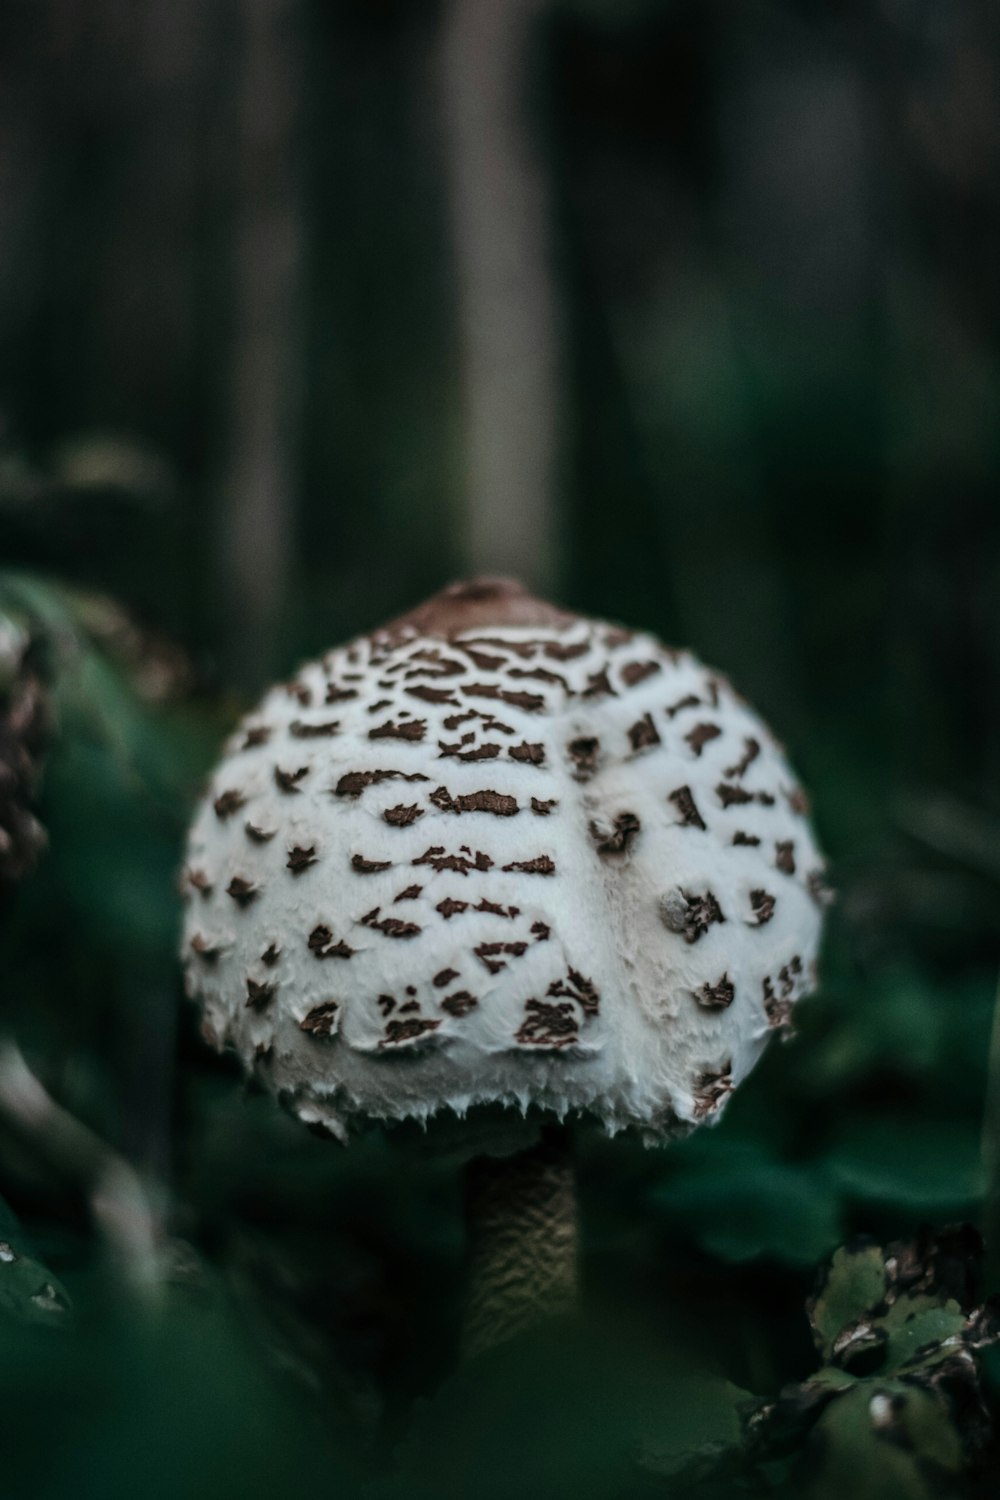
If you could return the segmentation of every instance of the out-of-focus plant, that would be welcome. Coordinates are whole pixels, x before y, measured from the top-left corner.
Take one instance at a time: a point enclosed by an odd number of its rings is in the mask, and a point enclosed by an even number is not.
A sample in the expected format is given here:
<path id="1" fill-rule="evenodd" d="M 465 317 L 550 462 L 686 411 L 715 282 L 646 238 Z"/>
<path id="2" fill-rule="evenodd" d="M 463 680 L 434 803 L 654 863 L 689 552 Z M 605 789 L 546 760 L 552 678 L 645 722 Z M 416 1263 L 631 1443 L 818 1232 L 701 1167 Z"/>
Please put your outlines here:
<path id="1" fill-rule="evenodd" d="M 28 618 L 15 609 L 5 609 L 0 599 L 0 894 L 32 871 L 45 844 L 45 834 L 33 811 L 38 792 L 42 760 L 51 730 L 51 706 L 44 679 L 43 648 L 39 637 L 32 632 Z"/>
<path id="2" fill-rule="evenodd" d="M 792 1492 L 818 1497 L 838 1496 L 847 1484 L 853 1494 L 920 1500 L 955 1493 L 961 1477 L 976 1465 L 993 1437 L 993 1419 L 985 1400 L 980 1355 L 1000 1343 L 1000 1306 L 975 1303 L 975 1287 L 983 1242 L 969 1225 L 886 1245 L 853 1242 L 835 1252 L 808 1304 L 809 1322 L 822 1367 L 806 1379 L 783 1387 L 777 1398 L 753 1409 L 747 1424 L 750 1459 L 759 1467 L 787 1462 Z"/>

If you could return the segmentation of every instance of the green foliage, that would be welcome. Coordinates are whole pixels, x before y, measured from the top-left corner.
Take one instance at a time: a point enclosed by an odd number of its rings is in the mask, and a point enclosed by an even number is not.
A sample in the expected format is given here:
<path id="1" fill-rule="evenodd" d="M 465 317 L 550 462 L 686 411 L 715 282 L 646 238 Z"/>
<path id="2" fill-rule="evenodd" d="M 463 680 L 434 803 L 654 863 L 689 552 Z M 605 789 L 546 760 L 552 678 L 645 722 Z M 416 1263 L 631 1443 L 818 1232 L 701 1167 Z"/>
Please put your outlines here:
<path id="1" fill-rule="evenodd" d="M 0 1316 L 17 1323 L 49 1328 L 58 1328 L 65 1325 L 70 1309 L 68 1294 L 58 1280 L 33 1251 L 16 1217 L 0 1197 Z"/>
<path id="2" fill-rule="evenodd" d="M 740 1444 L 739 1408 L 748 1395 L 723 1379 L 678 1358 L 669 1348 L 658 1349 L 604 1325 L 556 1325 L 493 1351 L 448 1377 L 416 1414 L 395 1482 L 401 1498 L 413 1481 L 450 1500 L 467 1495 L 473 1475 L 477 1493 L 492 1500 L 518 1493 L 552 1496 L 552 1500 L 600 1500 L 636 1484 L 639 1474 L 668 1480 Z"/>
<path id="3" fill-rule="evenodd" d="M 810 1319 L 820 1353 L 827 1362 L 833 1356 L 837 1336 L 867 1310 L 878 1306 L 883 1302 L 887 1285 L 883 1251 L 877 1245 L 839 1248 L 832 1259 L 824 1284 L 813 1300 L 810 1311 Z"/>
<path id="4" fill-rule="evenodd" d="M 758 1406 L 748 1419 L 748 1437 L 756 1465 L 791 1455 L 790 1478 L 802 1481 L 811 1500 L 835 1495 L 853 1471 L 864 1495 L 887 1494 L 905 1500 L 962 1492 L 962 1479 L 989 1439 L 989 1421 L 981 1375 L 982 1352 L 1000 1344 L 1000 1324 L 994 1307 L 975 1308 L 958 1300 L 969 1297 L 981 1247 L 976 1233 L 965 1228 L 882 1247 L 869 1243 L 840 1247 L 824 1270 L 808 1311 L 823 1368 L 802 1382 L 784 1387 L 775 1401 Z"/>
<path id="5" fill-rule="evenodd" d="M 836 1192 L 815 1167 L 787 1161 L 761 1141 L 704 1134 L 678 1149 L 679 1165 L 650 1192 L 650 1205 L 671 1229 L 691 1236 L 710 1253 L 723 1261 L 740 1262 L 763 1257 L 797 1266 L 811 1265 L 837 1242 L 841 1232 L 841 1209 Z"/>

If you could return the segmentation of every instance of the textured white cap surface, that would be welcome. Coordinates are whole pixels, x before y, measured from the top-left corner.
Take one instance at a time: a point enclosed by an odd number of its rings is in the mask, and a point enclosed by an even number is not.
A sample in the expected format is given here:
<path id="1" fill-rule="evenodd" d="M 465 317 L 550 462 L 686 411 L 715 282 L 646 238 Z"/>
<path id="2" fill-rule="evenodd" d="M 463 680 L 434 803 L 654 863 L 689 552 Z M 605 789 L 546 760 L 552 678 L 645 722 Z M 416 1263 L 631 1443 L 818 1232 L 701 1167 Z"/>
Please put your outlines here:
<path id="1" fill-rule="evenodd" d="M 392 627 L 333 651 L 269 693 L 232 739 L 192 827 L 185 873 L 184 955 L 189 993 L 202 1002 L 208 1039 L 231 1048 L 306 1121 L 343 1137 L 359 1117 L 399 1121 L 491 1102 L 596 1116 L 610 1131 L 632 1125 L 659 1136 L 715 1115 L 814 981 L 825 888 L 803 794 L 769 730 L 718 674 L 649 636 L 538 605 L 506 584 L 459 586 Z"/>

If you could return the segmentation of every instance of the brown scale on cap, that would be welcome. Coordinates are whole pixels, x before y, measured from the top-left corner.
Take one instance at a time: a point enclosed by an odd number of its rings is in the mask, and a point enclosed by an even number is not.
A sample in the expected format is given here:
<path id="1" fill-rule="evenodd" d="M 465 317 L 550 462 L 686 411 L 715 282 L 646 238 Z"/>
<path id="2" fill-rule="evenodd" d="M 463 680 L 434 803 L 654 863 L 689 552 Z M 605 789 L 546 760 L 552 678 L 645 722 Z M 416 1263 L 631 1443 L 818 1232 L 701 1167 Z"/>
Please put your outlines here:
<path id="1" fill-rule="evenodd" d="M 256 982 L 249 975 L 246 979 L 246 995 L 245 1006 L 255 1010 L 262 1010 L 274 997 L 277 991 L 277 984 L 273 982 Z"/>
<path id="2" fill-rule="evenodd" d="M 615 815 L 610 823 L 591 820 L 588 828 L 598 854 L 606 856 L 623 854 L 628 848 L 641 829 L 640 819 L 632 812 L 624 811 Z"/>
<path id="3" fill-rule="evenodd" d="M 412 742 L 418 742 L 424 739 L 426 732 L 426 720 L 411 720 L 405 723 L 390 720 L 368 731 L 369 740 L 396 739 Z"/>
<path id="4" fill-rule="evenodd" d="M 718 901 L 712 892 L 692 893 L 681 888 L 670 893 L 660 904 L 661 919 L 669 929 L 682 935 L 690 945 L 703 938 L 712 925 L 724 923 L 725 919 Z"/>
<path id="5" fill-rule="evenodd" d="M 695 803 L 692 791 L 689 786 L 684 785 L 669 793 L 668 800 L 673 803 L 679 815 L 678 821 L 680 826 L 693 827 L 705 831 L 706 825 Z"/>
<path id="6" fill-rule="evenodd" d="M 279 790 L 286 794 L 297 794 L 300 790 L 300 783 L 305 779 L 309 772 L 308 766 L 303 766 L 293 770 L 289 770 L 276 766 L 273 773 L 275 782 Z"/>
<path id="7" fill-rule="evenodd" d="M 516 1041 L 521 1045 L 559 1048 L 576 1043 L 579 1039 L 579 1024 L 572 1005 L 568 1003 L 550 1004 L 534 999 L 528 999 L 524 1007 L 524 1019 L 516 1035 Z"/>
<path id="8" fill-rule="evenodd" d="M 409 939 L 419 935 L 422 929 L 418 924 L 407 922 L 397 918 L 380 918 L 380 907 L 376 907 L 360 919 L 362 924 L 387 936 L 394 939 Z"/>
<path id="9" fill-rule="evenodd" d="M 481 670 L 500 670 L 506 665 L 506 657 L 475 650 L 471 645 L 463 644 L 461 649 L 468 655 L 473 664 Z"/>
<path id="10" fill-rule="evenodd" d="M 408 773 L 393 769 L 389 770 L 355 771 L 347 773 L 341 776 L 334 790 L 337 797 L 359 798 L 366 788 L 386 780 L 401 779 L 410 782 L 426 782 L 429 778 L 421 773 Z"/>
<path id="11" fill-rule="evenodd" d="M 435 1030 L 441 1025 L 441 1021 L 414 1017 L 405 1021 L 391 1020 L 387 1022 L 385 1036 L 379 1043 L 380 1048 L 398 1045 L 416 1039 L 425 1034 Z"/>
<path id="12" fill-rule="evenodd" d="M 465 912 L 469 906 L 468 902 L 447 897 L 434 908 L 446 921 L 455 915 Z"/>
<path id="13" fill-rule="evenodd" d="M 415 866 L 429 865 L 435 872 L 450 871 L 467 877 L 470 871 L 485 872 L 492 868 L 494 863 L 490 857 L 482 851 L 476 851 L 474 855 L 465 845 L 458 853 L 447 853 L 444 846 L 431 846 L 420 857 L 412 859 L 411 864 Z"/>
<path id="14" fill-rule="evenodd" d="M 618 696 L 610 681 L 607 668 L 603 668 L 598 671 L 589 675 L 587 685 L 584 689 L 582 696 L 589 699 L 605 696 Z"/>
<path id="15" fill-rule="evenodd" d="M 777 869 L 786 875 L 793 876 L 796 870 L 794 850 L 794 841 L 790 840 L 776 841 L 776 853 L 775 864 Z"/>
<path id="16" fill-rule="evenodd" d="M 696 756 L 700 756 L 706 744 L 721 736 L 722 732 L 718 725 L 706 722 L 697 724 L 684 737 Z"/>
<path id="17" fill-rule="evenodd" d="M 454 695 L 451 689 L 439 689 L 427 684 L 407 686 L 404 690 L 408 695 L 427 703 L 436 704 L 446 704 L 458 707 L 458 700 Z"/>
<path id="18" fill-rule="evenodd" d="M 494 684 L 476 683 L 478 684 L 463 684 L 459 690 L 467 697 L 493 699 L 521 709 L 526 712 L 538 713 L 547 707 L 547 702 L 543 695 L 519 691 L 502 689 Z"/>
<path id="19" fill-rule="evenodd" d="M 502 753 L 499 743 L 487 742 L 470 749 L 464 749 L 463 745 L 471 744 L 474 740 L 474 735 L 466 735 L 458 744 L 449 744 L 443 741 L 439 741 L 440 758 L 454 758 L 463 762 L 475 762 L 495 759 Z"/>
<path id="20" fill-rule="evenodd" d="M 473 909 L 478 912 L 496 915 L 509 920 L 515 919 L 520 913 L 520 908 L 513 906 L 504 906 L 498 903 L 491 902 L 484 897 Z"/>
<path id="21" fill-rule="evenodd" d="M 405 805 L 401 804 L 383 811 L 382 816 L 385 822 L 392 826 L 399 827 L 411 826 L 415 821 L 424 816 L 425 811 L 416 804 Z"/>
<path id="22" fill-rule="evenodd" d="M 478 998 L 465 989 L 444 997 L 440 1003 L 442 1009 L 454 1017 L 459 1019 L 467 1015 L 478 1006 Z"/>
<path id="23" fill-rule="evenodd" d="M 716 788 L 716 792 L 723 807 L 727 809 L 733 806 L 740 806 L 756 802 L 763 806 L 773 806 L 775 800 L 772 794 L 763 791 L 751 792 L 741 786 L 735 786 L 722 782 Z"/>
<path id="24" fill-rule="evenodd" d="M 507 669 L 507 674 L 510 678 L 525 680 L 535 680 L 561 687 L 567 696 L 573 696 L 573 692 L 566 677 L 562 674 L 543 667 L 522 668 L 514 666 Z"/>
<path id="25" fill-rule="evenodd" d="M 340 721 L 330 721 L 318 723 L 311 723 L 300 720 L 293 720 L 289 726 L 289 733 L 294 737 L 300 739 L 331 737 L 339 731 Z"/>
<path id="26" fill-rule="evenodd" d="M 339 1009 L 338 1003 L 334 1000 L 328 1000 L 311 1009 L 299 1024 L 301 1030 L 309 1035 L 319 1038 L 331 1036 Z"/>
<path id="27" fill-rule="evenodd" d="M 744 751 L 741 757 L 733 766 L 726 768 L 725 775 L 731 778 L 739 778 L 744 774 L 759 756 L 761 751 L 760 743 L 756 738 L 748 736 L 744 740 Z"/>
<path id="28" fill-rule="evenodd" d="M 295 875 L 301 874 L 317 862 L 316 845 L 304 846 L 296 845 L 289 849 L 285 867 Z"/>
<path id="29" fill-rule="evenodd" d="M 576 780 L 587 780 L 596 773 L 601 741 L 595 736 L 577 737 L 566 745 L 567 753 L 574 767 L 574 775 Z"/>
<path id="30" fill-rule="evenodd" d="M 548 855 L 541 855 L 527 860 L 512 862 L 502 867 L 506 873 L 517 872 L 534 875 L 551 876 L 555 874 L 556 870 L 555 862 Z"/>
<path id="31" fill-rule="evenodd" d="M 776 898 L 762 889 L 753 889 L 750 894 L 750 900 L 755 920 L 754 925 L 762 926 L 771 921 L 774 915 L 776 904 Z"/>
<path id="32" fill-rule="evenodd" d="M 551 659 L 566 662 L 573 661 L 588 653 L 590 646 L 586 641 L 574 643 L 568 643 L 552 640 L 546 640 L 542 646 L 543 655 Z"/>
<path id="33" fill-rule="evenodd" d="M 811 809 L 807 793 L 800 786 L 790 790 L 782 789 L 790 810 L 798 816 L 807 817 Z"/>
<path id="34" fill-rule="evenodd" d="M 231 789 L 221 793 L 213 802 L 214 812 L 219 819 L 224 821 L 246 804 L 246 798 L 243 792 L 237 789 Z"/>
<path id="35" fill-rule="evenodd" d="M 480 943 L 473 951 L 476 957 L 487 969 L 491 974 L 495 974 L 507 967 L 506 960 L 499 955 L 506 955 L 517 957 L 522 956 L 527 949 L 528 944 L 524 942 L 503 942 L 496 941 Z"/>
<path id="36" fill-rule="evenodd" d="M 516 798 L 490 790 L 485 790 L 454 796 L 443 786 L 439 786 L 430 796 L 430 800 L 439 810 L 458 814 L 469 813 L 485 813 L 500 817 L 510 817 L 520 812 Z"/>
<path id="37" fill-rule="evenodd" d="M 633 687 L 662 671 L 662 667 L 659 662 L 652 660 L 641 662 L 631 662 L 622 667 L 621 672 L 622 679 L 626 686 Z"/>
<path id="38" fill-rule="evenodd" d="M 468 670 L 467 665 L 461 661 L 443 656 L 438 652 L 416 652 L 415 657 L 430 663 L 430 665 L 408 669 L 403 674 L 406 680 L 422 677 L 439 678 L 465 674 Z M 406 664 L 400 663 L 400 667 Z"/>
<path id="39" fill-rule="evenodd" d="M 647 712 L 644 716 L 630 727 L 628 734 L 631 747 L 634 752 L 660 744 L 661 738 L 654 724 L 651 714 Z"/>
<path id="40" fill-rule="evenodd" d="M 356 951 L 342 939 L 335 941 L 333 931 L 326 924 L 318 924 L 309 934 L 307 944 L 309 951 L 318 959 L 336 958 L 343 959 L 351 958 Z"/>
<path id="41" fill-rule="evenodd" d="M 665 711 L 671 719 L 682 711 L 702 706 L 702 701 L 697 695 L 687 694 L 671 705 L 666 707 Z"/>
<path id="42" fill-rule="evenodd" d="M 600 1007 L 600 996 L 592 980 L 583 976 L 579 971 L 569 968 L 565 979 L 555 980 L 548 987 L 547 994 L 551 997 L 566 997 L 576 1002 L 587 1017 L 596 1015 Z"/>
<path id="43" fill-rule="evenodd" d="M 715 984 L 705 983 L 695 991 L 695 997 L 698 1003 L 702 1008 L 710 1011 L 715 1010 L 726 1009 L 732 1004 L 735 997 L 735 986 L 729 978 L 728 973 L 724 973 Z"/>
<path id="44" fill-rule="evenodd" d="M 790 1031 L 792 1011 L 797 989 L 801 987 L 803 979 L 803 965 L 800 955 L 795 955 L 779 971 L 776 982 L 771 976 L 765 976 L 762 983 L 764 1010 L 770 1027 L 786 1034 Z"/>
<path id="45" fill-rule="evenodd" d="M 733 1087 L 731 1075 L 733 1065 L 728 1061 L 717 1071 L 705 1070 L 695 1078 L 693 1093 L 695 1102 L 694 1117 L 699 1120 L 716 1111 Z"/>
<path id="46" fill-rule="evenodd" d="M 227 893 L 240 907 L 245 907 L 255 900 L 260 889 L 251 882 L 240 876 L 233 876 L 226 888 Z"/>

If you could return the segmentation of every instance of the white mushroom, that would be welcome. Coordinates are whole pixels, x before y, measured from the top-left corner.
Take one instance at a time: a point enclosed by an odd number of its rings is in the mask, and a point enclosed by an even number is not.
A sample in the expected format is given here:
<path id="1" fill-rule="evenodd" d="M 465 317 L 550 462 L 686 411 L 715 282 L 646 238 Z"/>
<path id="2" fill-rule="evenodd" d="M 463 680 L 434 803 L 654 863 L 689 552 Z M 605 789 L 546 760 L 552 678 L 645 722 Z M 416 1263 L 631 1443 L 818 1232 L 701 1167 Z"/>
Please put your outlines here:
<path id="1" fill-rule="evenodd" d="M 234 1050 L 305 1122 L 345 1140 L 357 1122 L 429 1118 L 488 1104 L 595 1118 L 611 1133 L 630 1127 L 659 1140 L 716 1116 L 814 979 L 825 889 L 804 796 L 772 734 L 722 677 L 650 636 L 554 609 L 507 582 L 484 580 L 452 587 L 400 621 L 332 652 L 271 691 L 230 742 L 191 830 L 186 869 L 185 959 L 189 992 L 201 1001 L 209 1040 Z"/>

